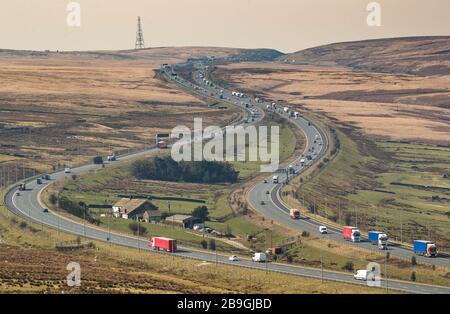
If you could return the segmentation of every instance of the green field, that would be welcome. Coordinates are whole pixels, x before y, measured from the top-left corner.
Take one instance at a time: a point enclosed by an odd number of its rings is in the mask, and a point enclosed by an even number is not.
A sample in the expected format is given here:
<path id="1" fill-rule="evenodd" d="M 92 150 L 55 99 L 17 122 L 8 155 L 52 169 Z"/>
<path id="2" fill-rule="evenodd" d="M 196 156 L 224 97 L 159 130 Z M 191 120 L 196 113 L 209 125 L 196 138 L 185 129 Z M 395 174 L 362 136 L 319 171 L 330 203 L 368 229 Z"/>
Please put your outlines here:
<path id="1" fill-rule="evenodd" d="M 239 242 L 248 245 L 245 239 L 246 234 L 254 234 L 260 232 L 261 228 L 250 222 L 233 215 L 230 202 L 230 194 L 242 184 L 259 173 L 260 162 L 233 162 L 232 164 L 240 173 L 238 184 L 200 184 L 180 182 L 166 182 L 147 180 L 137 180 L 131 174 L 131 163 L 118 166 L 110 166 L 78 177 L 74 180 L 70 178 L 58 188 L 59 194 L 77 202 L 84 202 L 90 205 L 112 205 L 120 199 L 119 194 L 147 196 L 162 212 L 169 212 L 170 203 L 170 213 L 191 214 L 194 209 L 201 205 L 207 205 L 209 212 L 209 217 L 214 220 L 219 220 L 224 222 L 208 222 L 210 226 L 222 232 L 229 228 L 238 238 Z M 202 238 L 182 230 L 174 230 L 163 225 L 148 224 L 150 233 L 167 236 L 171 236 L 195 246 L 199 246 Z M 282 126 L 280 130 L 280 159 L 284 160 L 290 157 L 296 148 L 297 144 L 294 132 L 290 127 Z M 99 218 L 104 226 L 109 225 L 112 229 L 128 232 L 129 221 L 118 219 L 111 219 L 100 216 L 109 209 L 102 209 L 90 208 L 91 212 L 95 217 Z M 156 198 L 183 198 L 183 200 L 165 200 Z M 223 243 L 221 249 L 231 248 Z"/>
<path id="2" fill-rule="evenodd" d="M 336 157 L 320 174 L 297 189 L 297 198 L 306 204 L 317 205 L 319 214 L 342 224 L 356 224 L 364 230 L 377 228 L 389 233 L 392 238 L 409 242 L 418 238 L 436 240 L 441 248 L 448 251 L 450 247 L 450 179 L 445 179 L 443 175 L 450 172 L 450 148 L 427 145 L 385 142 L 373 142 L 348 130 L 337 131 L 341 144 L 341 149 Z"/>

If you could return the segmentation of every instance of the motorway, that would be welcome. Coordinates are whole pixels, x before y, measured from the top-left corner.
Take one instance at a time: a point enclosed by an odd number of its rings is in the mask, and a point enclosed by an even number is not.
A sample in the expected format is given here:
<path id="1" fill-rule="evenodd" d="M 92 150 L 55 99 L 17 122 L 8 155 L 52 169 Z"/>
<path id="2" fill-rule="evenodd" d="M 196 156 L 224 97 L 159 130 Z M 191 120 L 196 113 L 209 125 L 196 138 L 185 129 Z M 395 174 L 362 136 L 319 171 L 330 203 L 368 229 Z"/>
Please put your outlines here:
<path id="1" fill-rule="evenodd" d="M 5 196 L 5 203 L 8 208 L 17 215 L 34 222 L 64 232 L 114 244 L 150 251 L 148 240 L 113 232 L 88 224 L 81 223 L 59 215 L 51 211 L 45 212 L 40 196 L 42 192 L 48 185 L 72 175 L 85 173 L 102 167 L 99 165 L 90 164 L 71 169 L 71 174 L 60 171 L 51 174 L 52 179 L 39 185 L 33 180 L 27 181 L 27 190 L 17 195 L 18 187 L 12 188 Z M 362 285 L 366 283 L 354 280 L 353 274 L 323 270 L 278 263 L 255 263 L 248 259 L 242 259 L 238 261 L 229 261 L 227 256 L 215 253 L 184 248 L 180 248 L 180 250 L 171 254 L 178 256 L 195 259 L 203 261 L 214 262 L 289 274 Z M 381 279 L 381 286 L 394 290 L 412 293 L 450 293 L 450 288 L 393 280 L 386 282 Z M 247 114 L 246 122 L 251 123 L 256 123 L 264 117 L 264 111 L 256 106 L 251 109 L 245 107 L 240 101 L 250 101 L 250 99 L 237 100 L 233 98 L 230 91 L 223 91 L 224 97 L 221 101 L 241 107 Z M 200 86 L 179 77 L 175 77 L 164 74 L 177 84 L 195 94 L 207 97 L 218 97 L 216 85 L 214 90 Z M 117 163 L 153 154 L 158 150 L 153 147 L 140 152 L 119 156 Z M 273 212 L 269 210 L 271 205 L 265 205 L 262 210 L 268 210 L 266 214 L 285 215 L 279 208 L 274 207 Z M 276 195 L 277 185 L 265 184 L 263 190 L 255 186 L 254 191 L 264 191 L 269 187 L 272 191 L 272 195 Z M 312 135 L 321 131 L 313 127 L 311 133 L 305 131 L 309 142 L 313 142 L 313 138 L 309 138 L 308 134 Z M 257 205 L 258 210 L 261 210 L 262 206 Z M 272 199 L 275 207 L 276 198 Z M 306 120 L 298 119 L 306 124 Z M 261 108 L 266 104 L 260 104 Z M 299 223 L 287 220 L 291 223 Z"/>
<path id="2" fill-rule="evenodd" d="M 312 165 L 326 152 L 328 145 L 327 138 L 321 129 L 301 116 L 295 118 L 284 112 L 283 108 L 279 104 L 274 108 L 271 107 L 271 103 L 264 102 L 262 103 L 256 103 L 251 107 L 260 109 L 269 107 L 271 112 L 275 112 L 294 123 L 304 133 L 306 141 L 304 152 L 294 160 L 291 164 L 294 170 L 294 174 L 288 174 L 286 170 L 278 172 L 279 180 L 278 184 L 272 183 L 272 177 L 266 178 L 267 183 L 262 182 L 253 186 L 249 192 L 249 201 L 252 207 L 267 218 L 289 227 L 300 232 L 306 231 L 312 235 L 321 236 L 339 242 L 357 246 L 364 249 L 372 251 L 380 252 L 376 245 L 373 245 L 367 238 L 361 237 L 361 242 L 353 243 L 344 240 L 342 234 L 342 229 L 319 222 L 304 216 L 301 220 L 294 220 L 290 218 L 289 213 L 290 209 L 281 201 L 280 192 L 283 183 L 302 173 Z M 251 97 L 237 97 L 232 95 L 230 91 L 226 91 L 216 85 L 212 86 L 203 86 L 203 89 L 214 95 L 219 95 L 218 90 L 223 90 L 223 94 L 227 100 L 231 101 L 235 104 L 253 103 Z M 414 254 L 410 248 L 391 243 L 388 247 L 388 251 L 391 256 L 409 260 Z M 432 258 L 420 256 L 416 256 L 417 263 L 438 265 L 445 267 L 450 267 L 450 259 L 447 257 L 440 257 Z M 193 75 L 198 84 L 203 84 L 198 72 L 207 72 L 204 66 L 198 65 L 199 71 Z M 321 225 L 327 226 L 328 234 L 322 234 L 318 231 Z M 299 162 L 302 159 L 306 159 L 304 163 Z M 311 159 L 304 158 L 309 155 Z M 265 201 L 263 206 L 260 201 Z"/>

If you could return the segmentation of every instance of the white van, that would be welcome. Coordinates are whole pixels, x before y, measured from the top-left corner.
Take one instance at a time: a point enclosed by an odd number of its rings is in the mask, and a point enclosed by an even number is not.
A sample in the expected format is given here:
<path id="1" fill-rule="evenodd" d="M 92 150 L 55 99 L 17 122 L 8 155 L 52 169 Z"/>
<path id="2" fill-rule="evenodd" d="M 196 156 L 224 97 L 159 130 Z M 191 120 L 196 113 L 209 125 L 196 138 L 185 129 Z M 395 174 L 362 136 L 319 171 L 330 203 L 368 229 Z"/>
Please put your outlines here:
<path id="1" fill-rule="evenodd" d="M 356 274 L 354 274 L 354 279 L 357 280 L 361 280 L 366 281 L 369 279 L 371 279 L 373 281 L 375 281 L 375 277 L 372 273 L 371 271 L 367 270 L 357 270 Z"/>
<path id="2" fill-rule="evenodd" d="M 255 253 L 253 257 L 252 258 L 253 262 L 266 262 L 267 258 L 266 254 L 264 253 Z"/>
<path id="3" fill-rule="evenodd" d="M 322 234 L 327 234 L 327 227 L 325 226 L 319 226 L 319 232 Z"/>

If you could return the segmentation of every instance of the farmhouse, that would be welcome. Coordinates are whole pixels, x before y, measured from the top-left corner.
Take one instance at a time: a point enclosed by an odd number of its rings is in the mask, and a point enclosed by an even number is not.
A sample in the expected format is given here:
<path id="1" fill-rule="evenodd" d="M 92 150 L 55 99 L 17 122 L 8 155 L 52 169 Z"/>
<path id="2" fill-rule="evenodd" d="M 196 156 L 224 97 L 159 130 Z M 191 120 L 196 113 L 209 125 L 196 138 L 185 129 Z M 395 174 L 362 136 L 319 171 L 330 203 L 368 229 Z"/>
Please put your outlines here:
<path id="1" fill-rule="evenodd" d="M 163 215 L 163 214 L 161 211 L 157 210 L 148 210 L 144 212 L 141 219 L 146 222 L 157 222 L 155 223 L 161 222 Z"/>
<path id="2" fill-rule="evenodd" d="M 141 199 L 123 198 L 113 205 L 112 209 L 113 211 L 113 216 L 117 218 L 132 219 L 144 219 L 144 214 L 148 211 L 156 211 L 157 207 L 145 199 Z M 147 213 L 147 218 L 151 217 Z"/>
<path id="3" fill-rule="evenodd" d="M 198 222 L 201 222 L 201 219 L 194 217 L 190 215 L 175 214 L 166 218 L 166 222 L 168 223 L 172 223 L 183 227 L 184 228 L 193 228 L 194 224 Z"/>

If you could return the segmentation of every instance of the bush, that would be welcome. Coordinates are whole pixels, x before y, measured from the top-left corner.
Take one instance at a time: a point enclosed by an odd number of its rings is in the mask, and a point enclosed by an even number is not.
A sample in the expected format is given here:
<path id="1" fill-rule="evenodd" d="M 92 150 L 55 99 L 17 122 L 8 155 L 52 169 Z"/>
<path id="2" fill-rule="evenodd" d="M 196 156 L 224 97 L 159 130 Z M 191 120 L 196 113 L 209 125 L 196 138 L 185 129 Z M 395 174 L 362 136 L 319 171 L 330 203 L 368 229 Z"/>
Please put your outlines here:
<path id="1" fill-rule="evenodd" d="M 207 206 L 203 205 L 202 206 L 196 207 L 192 212 L 192 216 L 201 219 L 203 222 L 208 216 L 209 212 Z"/>
<path id="2" fill-rule="evenodd" d="M 85 219 L 89 222 L 93 224 L 99 225 L 100 221 L 97 219 L 91 216 L 90 212 L 87 205 L 83 202 L 81 202 L 77 203 L 71 200 L 64 196 L 58 199 L 58 206 L 62 209 L 73 215 L 83 219 Z"/>
<path id="3" fill-rule="evenodd" d="M 55 194 L 51 194 L 49 197 L 49 200 L 52 205 L 56 205 L 58 201 L 58 199 L 56 195 Z"/>
<path id="4" fill-rule="evenodd" d="M 293 258 L 291 254 L 290 256 L 289 253 L 286 257 L 286 259 L 288 263 L 292 263 L 293 262 Z"/>
<path id="5" fill-rule="evenodd" d="M 208 245 L 206 240 L 202 240 L 201 243 L 201 245 L 203 249 L 207 249 L 207 247 Z"/>
<path id="6" fill-rule="evenodd" d="M 133 163 L 131 172 L 133 176 L 139 179 L 145 179 L 183 182 L 204 183 L 223 183 L 225 182 L 232 183 L 238 182 L 239 172 L 234 169 L 230 163 L 213 161 L 197 161 L 187 162 L 183 161 L 179 162 L 174 161 L 169 155 L 164 157 L 156 157 L 150 160 L 141 160 Z"/>
<path id="7" fill-rule="evenodd" d="M 411 281 L 415 282 L 416 280 L 416 274 L 414 271 L 412 272 L 410 277 Z"/>
<path id="8" fill-rule="evenodd" d="M 352 271 L 354 270 L 354 265 L 352 261 L 347 261 L 345 265 L 342 268 L 343 270 Z"/>
<path id="9" fill-rule="evenodd" d="M 416 257 L 417 256 L 412 256 L 411 259 L 411 264 L 414 266 L 417 264 Z"/>
<path id="10" fill-rule="evenodd" d="M 25 229 L 27 227 L 27 223 L 23 221 L 21 222 L 20 222 L 19 226 L 21 229 Z"/>
<path id="11" fill-rule="evenodd" d="M 209 249 L 212 250 L 216 250 L 216 243 L 214 239 L 210 239 L 209 242 Z"/>
<path id="12" fill-rule="evenodd" d="M 131 222 L 128 227 L 132 231 L 134 235 L 138 235 L 138 231 L 140 236 L 147 234 L 147 229 L 144 227 L 140 225 L 139 226 L 137 222 Z"/>
<path id="13" fill-rule="evenodd" d="M 310 233 L 306 231 L 303 231 L 301 235 L 303 237 L 309 237 L 310 235 Z"/>

